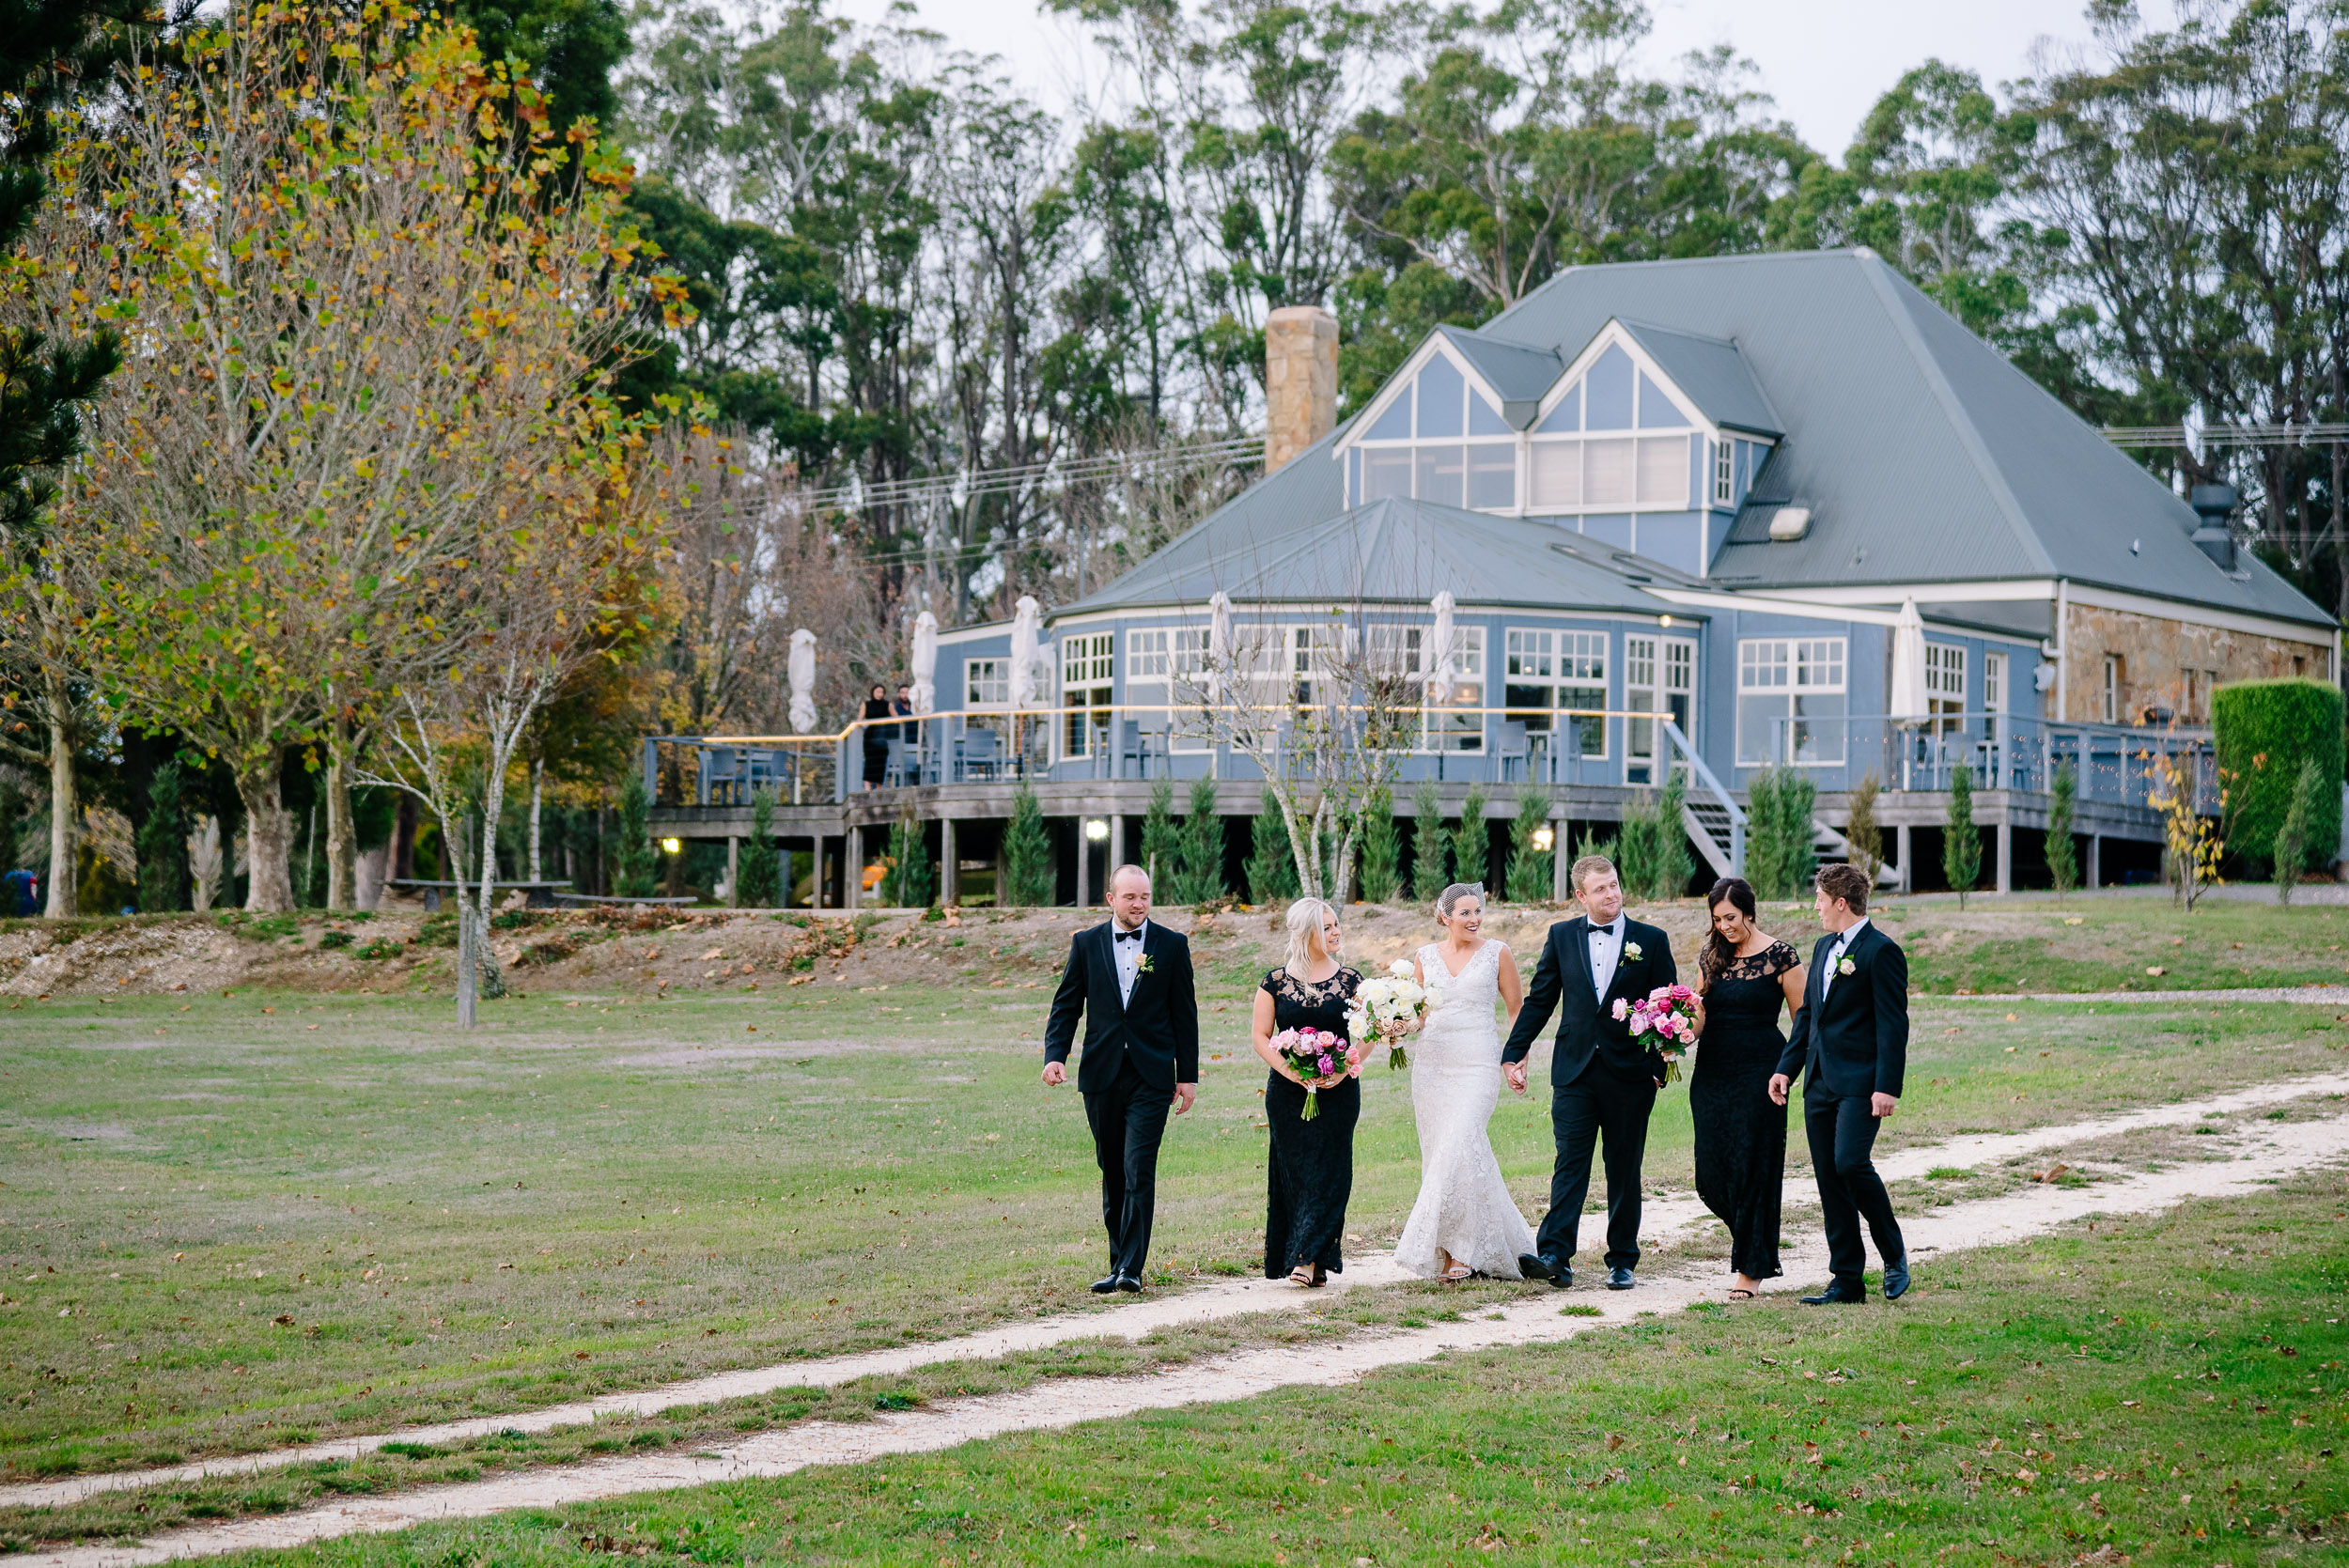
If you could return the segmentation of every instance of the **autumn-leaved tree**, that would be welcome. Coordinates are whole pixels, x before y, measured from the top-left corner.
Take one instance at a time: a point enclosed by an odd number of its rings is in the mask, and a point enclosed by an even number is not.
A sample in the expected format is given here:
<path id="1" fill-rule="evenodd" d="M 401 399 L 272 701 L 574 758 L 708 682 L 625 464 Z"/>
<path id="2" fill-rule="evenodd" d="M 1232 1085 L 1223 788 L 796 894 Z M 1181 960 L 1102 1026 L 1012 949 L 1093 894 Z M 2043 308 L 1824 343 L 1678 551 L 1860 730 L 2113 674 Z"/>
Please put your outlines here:
<path id="1" fill-rule="evenodd" d="M 350 756 L 401 693 L 463 686 L 479 652 L 447 619 L 480 613 L 482 581 L 525 581 L 547 567 L 537 529 L 576 528 L 617 481 L 628 424 L 602 386 L 631 313 L 662 295 L 622 210 L 627 169 L 582 126 L 558 146 L 536 90 L 483 65 L 470 34 L 408 9 L 245 3 L 182 37 L 177 56 L 134 55 L 116 111 L 73 124 L 52 159 L 53 202 L 35 242 L 42 275 L 27 304 L 47 319 L 104 321 L 136 349 L 96 411 L 88 458 L 69 473 L 44 545 L 48 603 L 72 620 L 72 656 L 124 723 L 177 733 L 227 763 L 247 814 L 253 909 L 292 907 L 280 771 L 289 748 L 313 747 L 331 765 L 332 898 L 350 896 Z"/>

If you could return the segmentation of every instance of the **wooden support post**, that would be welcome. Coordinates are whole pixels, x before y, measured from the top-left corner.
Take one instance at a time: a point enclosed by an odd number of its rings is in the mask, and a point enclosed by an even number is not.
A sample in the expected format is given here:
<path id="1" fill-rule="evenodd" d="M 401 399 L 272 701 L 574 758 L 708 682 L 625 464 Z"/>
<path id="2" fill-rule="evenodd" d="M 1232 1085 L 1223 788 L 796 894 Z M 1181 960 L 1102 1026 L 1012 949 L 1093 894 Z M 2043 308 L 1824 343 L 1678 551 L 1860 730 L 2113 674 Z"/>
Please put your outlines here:
<path id="1" fill-rule="evenodd" d="M 1569 824 L 1561 816 L 1552 816 L 1548 821 L 1552 831 L 1553 881 L 1551 897 L 1554 903 L 1563 904 L 1571 898 L 1571 846 L 1569 840 Z"/>
<path id="2" fill-rule="evenodd" d="M 941 867 L 940 885 L 941 905 L 951 908 L 959 904 L 959 864 L 956 818 L 942 815 L 940 819 L 941 836 Z"/>
<path id="3" fill-rule="evenodd" d="M 2102 835 L 2092 833 L 2088 836 L 2085 867 L 2085 887 L 2091 891 L 2101 887 L 2101 850 Z"/>
<path id="4" fill-rule="evenodd" d="M 727 872 L 728 893 L 727 902 L 730 907 L 741 907 L 739 886 L 740 838 L 730 834 L 727 839 Z"/>
<path id="5" fill-rule="evenodd" d="M 811 879 L 810 908 L 819 910 L 825 908 L 825 882 L 824 834 L 811 834 Z"/>
<path id="6" fill-rule="evenodd" d="M 861 826 L 849 826 L 844 830 L 842 852 L 843 908 L 853 911 L 862 908 L 863 858 L 863 830 Z"/>
<path id="7" fill-rule="evenodd" d="M 1075 866 L 1075 906 L 1081 908 L 1089 907 L 1089 843 L 1084 832 L 1085 817 L 1081 814 L 1074 819 Z"/>
<path id="8" fill-rule="evenodd" d="M 1995 861 L 1995 891 L 2002 895 L 2013 891 L 2012 866 L 2013 857 L 2014 827 L 2011 821 L 2002 821 L 1993 825 L 1996 835 Z"/>
<path id="9" fill-rule="evenodd" d="M 1122 815 L 1112 815 L 1108 817 L 1109 832 L 1104 876 L 1104 887 L 1105 902 L 1110 881 L 1118 867 L 1126 862 L 1125 841 L 1125 823 Z"/>
<path id="10" fill-rule="evenodd" d="M 1898 876 L 1897 892 L 1905 894 L 1914 892 L 1911 829 L 1906 825 L 1898 825 L 1895 830 L 1895 847 Z"/>

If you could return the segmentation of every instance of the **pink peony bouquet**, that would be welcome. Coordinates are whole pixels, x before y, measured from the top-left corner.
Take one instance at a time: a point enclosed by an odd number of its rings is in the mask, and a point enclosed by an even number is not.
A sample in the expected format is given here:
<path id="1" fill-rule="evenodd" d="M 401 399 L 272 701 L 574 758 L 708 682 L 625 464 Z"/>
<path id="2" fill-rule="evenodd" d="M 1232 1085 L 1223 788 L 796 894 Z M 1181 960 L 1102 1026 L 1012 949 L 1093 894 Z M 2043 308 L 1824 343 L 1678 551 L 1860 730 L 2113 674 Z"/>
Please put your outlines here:
<path id="1" fill-rule="evenodd" d="M 1655 988 L 1644 1001 L 1615 1000 L 1611 1014 L 1618 1021 L 1627 1021 L 1634 1043 L 1662 1054 L 1666 1062 L 1665 1081 L 1669 1084 L 1680 1078 L 1679 1063 L 1697 1041 L 1696 1024 L 1697 994 L 1687 986 L 1678 984 Z"/>
<path id="2" fill-rule="evenodd" d="M 1343 1035 L 1308 1027 L 1282 1032 L 1271 1039 L 1273 1048 L 1305 1082 L 1307 1094 L 1301 1118 L 1309 1121 L 1317 1115 L 1317 1087 L 1332 1085 L 1354 1071 L 1348 1058 L 1349 1043 Z"/>

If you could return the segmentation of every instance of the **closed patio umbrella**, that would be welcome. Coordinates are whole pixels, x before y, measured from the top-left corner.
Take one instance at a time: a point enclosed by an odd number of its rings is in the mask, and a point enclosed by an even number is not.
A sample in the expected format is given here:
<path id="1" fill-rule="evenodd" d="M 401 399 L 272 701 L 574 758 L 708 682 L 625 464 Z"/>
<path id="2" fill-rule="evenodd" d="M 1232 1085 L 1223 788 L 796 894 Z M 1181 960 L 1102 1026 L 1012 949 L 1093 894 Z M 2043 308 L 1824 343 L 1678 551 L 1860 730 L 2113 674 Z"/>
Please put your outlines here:
<path id="1" fill-rule="evenodd" d="M 790 692 L 788 718 L 795 733 L 805 735 L 814 729 L 817 718 L 814 699 L 814 688 L 816 679 L 815 633 L 801 628 L 791 635 L 787 667 Z"/>
<path id="2" fill-rule="evenodd" d="M 918 616 L 913 629 L 911 655 L 912 706 L 917 715 L 935 711 L 936 685 L 936 669 L 938 658 L 938 619 L 932 612 L 925 609 Z"/>
<path id="3" fill-rule="evenodd" d="M 1448 688 L 1452 671 L 1452 646 L 1455 635 L 1455 597 L 1448 589 L 1437 593 L 1431 601 L 1434 622 L 1429 647 L 1423 654 L 1423 664 L 1426 667 L 1428 686 L 1446 688 L 1441 700 L 1449 701 Z"/>
<path id="4" fill-rule="evenodd" d="M 1022 596 L 1018 601 L 1012 638 L 1010 682 L 1010 700 L 1015 708 L 1025 708 L 1038 706 L 1036 690 L 1040 655 L 1039 642 L 1040 621 L 1038 602 L 1031 596 Z"/>
<path id="5" fill-rule="evenodd" d="M 1925 678 L 1925 644 L 1921 616 L 1912 597 L 1904 600 L 1894 630 L 1889 715 L 1895 720 L 1923 720 L 1929 715 Z"/>

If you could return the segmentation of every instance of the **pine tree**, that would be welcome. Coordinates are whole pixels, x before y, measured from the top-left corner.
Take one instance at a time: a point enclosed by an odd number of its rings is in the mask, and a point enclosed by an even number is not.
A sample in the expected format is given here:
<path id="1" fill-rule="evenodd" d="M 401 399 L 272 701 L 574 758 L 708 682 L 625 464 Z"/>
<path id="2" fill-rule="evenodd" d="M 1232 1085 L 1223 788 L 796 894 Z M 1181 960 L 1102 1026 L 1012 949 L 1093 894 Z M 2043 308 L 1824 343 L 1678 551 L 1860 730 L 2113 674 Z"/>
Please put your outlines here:
<path id="1" fill-rule="evenodd" d="M 1038 802 L 1031 785 L 1023 779 L 1015 789 L 1012 815 L 1005 831 L 1003 851 L 1003 874 L 997 903 L 1009 907 L 1044 907 L 1055 902 L 1056 888 L 1051 848 Z"/>
<path id="2" fill-rule="evenodd" d="M 176 911 L 191 908 L 186 844 L 188 830 L 183 800 L 184 781 L 180 764 L 174 758 L 157 768 L 149 786 L 150 810 L 136 841 L 139 910 L 148 913 Z"/>
<path id="3" fill-rule="evenodd" d="M 1372 793 L 1365 805 L 1361 830 L 1360 887 L 1362 899 L 1371 904 L 1392 903 L 1401 889 L 1400 864 L 1401 844 L 1393 812 L 1392 796 L 1383 785 Z"/>
<path id="4" fill-rule="evenodd" d="M 1613 861 L 1626 897 L 1643 899 L 1652 895 L 1659 875 L 1658 866 L 1663 855 L 1662 833 L 1654 794 L 1644 791 L 1625 803 L 1619 823 Z"/>
<path id="5" fill-rule="evenodd" d="M 1881 786 L 1871 772 L 1851 791 L 1845 837 L 1849 849 L 1849 862 L 1861 871 L 1873 887 L 1884 863 L 1881 831 L 1875 820 L 1875 809 Z"/>
<path id="6" fill-rule="evenodd" d="M 736 901 L 741 907 L 755 908 L 777 908 L 786 901 L 783 893 L 784 869 L 772 828 L 777 797 L 772 789 L 762 789 L 754 794 L 752 834 L 740 853 Z"/>
<path id="7" fill-rule="evenodd" d="M 654 895 L 657 885 L 657 860 L 649 831 L 649 803 L 640 773 L 631 768 L 623 784 L 618 800 L 616 832 L 616 880 L 620 897 L 648 897 Z"/>
<path id="8" fill-rule="evenodd" d="M 1258 905 L 1283 904 L 1299 896 L 1299 885 L 1286 826 L 1272 790 L 1268 785 L 1263 792 L 1259 811 L 1252 827 L 1252 852 L 1244 867 L 1252 903 Z"/>
<path id="9" fill-rule="evenodd" d="M 1547 789 L 1530 781 L 1517 794 L 1518 812 L 1512 828 L 1512 852 L 1506 874 L 1506 896 L 1512 903 L 1530 904 L 1547 901 L 1553 890 L 1555 849 L 1537 849 L 1534 836 L 1548 825 L 1552 803 Z"/>
<path id="10" fill-rule="evenodd" d="M 1972 889 L 1980 874 L 1981 849 L 1979 832 L 1973 820 L 1971 768 L 1962 764 L 1952 768 L 1942 850 L 1942 867 L 1950 886 L 1959 893 L 1962 910 L 1968 892 Z"/>
<path id="11" fill-rule="evenodd" d="M 1447 863 L 1448 837 L 1444 831 L 1440 801 L 1437 784 L 1432 782 L 1422 782 L 1415 795 L 1413 893 L 1417 900 L 1432 907 L 1451 879 Z"/>
<path id="12" fill-rule="evenodd" d="M 1455 880 L 1483 888 L 1487 877 L 1488 834 L 1484 814 L 1486 801 L 1486 793 L 1481 784 L 1471 785 L 1465 795 L 1459 824 L 1451 836 Z"/>
<path id="13" fill-rule="evenodd" d="M 2319 793 L 2323 787 L 2323 769 L 2315 757 L 2305 758 L 2296 775 L 2287 809 L 2275 839 L 2274 877 L 2279 904 L 2288 905 L 2308 860 L 2312 823 L 2318 810 Z"/>
<path id="14" fill-rule="evenodd" d="M 1224 831 L 1216 780 L 1204 777 L 1193 782 L 1189 794 L 1188 808 L 1176 837 L 1180 875 L 1179 901 L 1194 907 L 1224 896 Z"/>
<path id="15" fill-rule="evenodd" d="M 2045 842 L 2045 858 L 2054 889 L 2060 896 L 2069 893 L 2079 884 L 2079 868 L 2073 838 L 2076 813 L 2077 779 L 2074 765 L 2068 760 L 2059 765 L 2051 784 L 2047 828 Z"/>
<path id="16" fill-rule="evenodd" d="M 1661 899 L 1682 897 L 1695 871 L 1686 823 L 1687 774 L 1679 770 L 1670 773 L 1657 804 L 1658 842 L 1656 864 L 1656 879 L 1651 896 Z"/>
<path id="17" fill-rule="evenodd" d="M 1781 768 L 1777 803 L 1782 871 L 1789 900 L 1800 900 L 1808 896 L 1812 889 L 1817 859 L 1814 816 L 1817 792 L 1815 781 L 1807 773 L 1789 766 Z"/>
<path id="18" fill-rule="evenodd" d="M 1181 871 L 1178 832 L 1173 814 L 1174 785 L 1170 779 L 1161 778 L 1154 784 L 1142 826 L 1140 864 L 1150 874 L 1157 894 L 1171 903 L 1187 903 L 1181 895 Z"/>
<path id="19" fill-rule="evenodd" d="M 935 885 L 924 830 L 909 804 L 892 829 L 887 853 L 887 869 L 879 888 L 884 906 L 904 908 L 927 908 L 931 902 Z"/>

